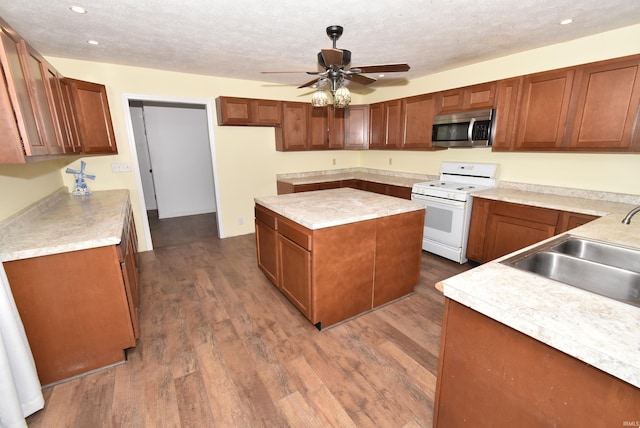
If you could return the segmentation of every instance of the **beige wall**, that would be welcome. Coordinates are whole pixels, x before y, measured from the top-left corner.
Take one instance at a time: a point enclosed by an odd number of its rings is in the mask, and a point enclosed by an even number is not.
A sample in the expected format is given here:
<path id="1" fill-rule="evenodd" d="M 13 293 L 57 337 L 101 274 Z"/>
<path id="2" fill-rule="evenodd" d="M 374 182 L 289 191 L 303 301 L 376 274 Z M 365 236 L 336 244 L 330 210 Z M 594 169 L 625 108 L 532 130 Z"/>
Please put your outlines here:
<path id="1" fill-rule="evenodd" d="M 437 152 L 336 151 L 297 153 L 275 152 L 275 136 L 273 128 L 235 127 L 219 127 L 214 123 L 215 154 L 219 181 L 222 227 L 225 237 L 253 232 L 253 200 L 255 196 L 276 194 L 275 174 L 361 166 L 399 171 L 436 174 L 442 160 L 457 160 L 500 163 L 500 179 L 506 180 L 636 194 L 640 193 L 640 155 L 493 153 L 488 149 L 452 150 Z M 131 190 L 136 220 L 140 225 L 142 215 L 134 173 L 111 173 L 111 162 L 132 162 L 131 148 L 133 144 L 127 136 L 123 95 L 212 100 L 221 95 L 226 95 L 287 100 L 308 100 L 312 92 L 274 84 L 187 74 L 59 58 L 48 58 L 63 75 L 106 84 L 119 152 L 117 156 L 85 157 L 88 172 L 96 174 L 98 179 L 88 183 L 93 190 L 127 188 Z M 380 87 L 363 97 L 355 96 L 354 103 L 372 102 L 439 90 L 570 65 L 631 54 L 640 53 L 640 25 L 477 64 L 417 79 L 399 87 Z M 52 161 L 20 166 L 0 166 L 0 220 L 5 218 L 52 192 L 62 185 L 73 186 L 73 177 L 63 172 L 68 164 L 78 168 L 79 160 L 75 158 L 67 161 Z M 141 249 L 145 249 L 143 235 L 139 229 Z"/>

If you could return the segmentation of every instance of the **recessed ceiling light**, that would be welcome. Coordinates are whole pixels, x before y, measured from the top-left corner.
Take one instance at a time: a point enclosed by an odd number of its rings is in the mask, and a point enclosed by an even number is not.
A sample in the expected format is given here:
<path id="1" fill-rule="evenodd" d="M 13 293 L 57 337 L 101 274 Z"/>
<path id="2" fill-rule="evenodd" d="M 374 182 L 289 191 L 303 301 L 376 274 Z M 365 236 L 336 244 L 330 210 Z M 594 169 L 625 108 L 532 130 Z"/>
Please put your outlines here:
<path id="1" fill-rule="evenodd" d="M 98 41 L 94 40 L 88 40 L 87 43 L 93 45 L 98 45 L 99 43 Z"/>
<path id="2" fill-rule="evenodd" d="M 71 11 L 79 14 L 86 14 L 87 12 L 87 10 L 80 6 L 73 6 L 69 8 Z"/>
<path id="3" fill-rule="evenodd" d="M 382 78 L 386 75 L 382 74 L 379 74 L 378 77 L 380 78 Z"/>
<path id="4" fill-rule="evenodd" d="M 560 20 L 560 25 L 567 25 L 572 23 L 574 21 L 570 18 L 566 19 L 565 19 L 561 21 Z"/>

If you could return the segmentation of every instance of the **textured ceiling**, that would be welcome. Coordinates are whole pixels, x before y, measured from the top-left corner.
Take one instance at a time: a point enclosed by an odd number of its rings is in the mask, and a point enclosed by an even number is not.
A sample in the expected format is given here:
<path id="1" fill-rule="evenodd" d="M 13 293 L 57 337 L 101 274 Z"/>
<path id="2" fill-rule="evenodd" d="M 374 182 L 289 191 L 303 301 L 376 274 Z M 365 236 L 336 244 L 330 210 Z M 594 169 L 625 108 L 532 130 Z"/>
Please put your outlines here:
<path id="1" fill-rule="evenodd" d="M 59 0 L 0 0 L 0 16 L 45 56 L 55 56 L 226 77 L 290 84 L 301 84 L 311 79 L 305 74 L 260 74 L 261 70 L 317 70 L 316 55 L 321 48 L 332 47 L 324 29 L 330 25 L 342 25 L 345 31 L 336 47 L 352 50 L 352 66 L 407 62 L 412 66 L 408 73 L 390 74 L 374 85 L 384 84 L 386 79 L 401 77 L 409 79 L 460 66 L 517 52 L 640 23 L 640 0 L 404 0 L 393 2 L 386 0 L 335 0 L 313 1 L 289 0 L 112 0 L 99 2 Z M 88 14 L 81 15 L 70 12 L 69 7 L 76 4 L 87 8 Z M 572 25 L 562 26 L 558 23 L 565 18 L 574 18 Z M 91 38 L 101 43 L 93 47 L 85 42 Z"/>

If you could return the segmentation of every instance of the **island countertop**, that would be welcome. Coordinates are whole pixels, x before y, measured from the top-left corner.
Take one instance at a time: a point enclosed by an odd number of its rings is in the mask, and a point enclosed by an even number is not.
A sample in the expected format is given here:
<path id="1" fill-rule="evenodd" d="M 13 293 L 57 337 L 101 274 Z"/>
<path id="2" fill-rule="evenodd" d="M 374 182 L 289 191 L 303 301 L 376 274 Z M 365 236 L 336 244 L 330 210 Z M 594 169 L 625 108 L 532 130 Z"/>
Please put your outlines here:
<path id="1" fill-rule="evenodd" d="M 324 228 L 419 210 L 424 210 L 423 204 L 403 199 L 350 188 L 333 189 L 272 196 L 256 197 L 255 202 L 311 230 Z"/>
<path id="2" fill-rule="evenodd" d="M 117 190 L 97 191 L 85 196 L 75 196 L 69 193 L 67 188 L 62 188 L 0 223 L 0 262 L 4 262 L 105 246 L 119 244 L 130 205 L 128 190 Z"/>
<path id="3" fill-rule="evenodd" d="M 640 308 L 591 293 L 572 286 L 504 265 L 501 261 L 539 245 L 538 243 L 442 281 L 435 286 L 446 296 L 474 310 L 631 384 L 640 388 Z M 621 219 L 635 205 L 606 201 L 602 202 L 594 201 L 589 209 L 603 217 L 567 232 L 567 234 L 640 249 L 640 217 L 636 216 L 629 225 L 622 224 Z M 532 201 L 532 195 L 527 192 L 494 190 L 487 192 L 478 192 L 477 196 L 520 202 Z M 548 197 L 538 195 L 541 205 L 548 205 Z M 561 201 L 563 207 L 571 207 L 571 201 Z M 561 200 L 553 195 L 550 201 L 554 204 Z"/>

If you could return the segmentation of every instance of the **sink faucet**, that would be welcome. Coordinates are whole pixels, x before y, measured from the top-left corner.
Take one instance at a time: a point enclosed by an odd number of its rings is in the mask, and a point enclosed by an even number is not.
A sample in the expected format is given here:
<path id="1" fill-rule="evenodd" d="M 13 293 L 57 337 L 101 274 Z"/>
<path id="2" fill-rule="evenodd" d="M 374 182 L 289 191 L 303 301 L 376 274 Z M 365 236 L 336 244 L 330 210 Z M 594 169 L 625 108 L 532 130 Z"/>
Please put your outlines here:
<path id="1" fill-rule="evenodd" d="M 638 206 L 634 208 L 623 218 L 622 223 L 626 224 L 630 224 L 631 219 L 636 213 L 640 212 L 640 206 Z"/>

